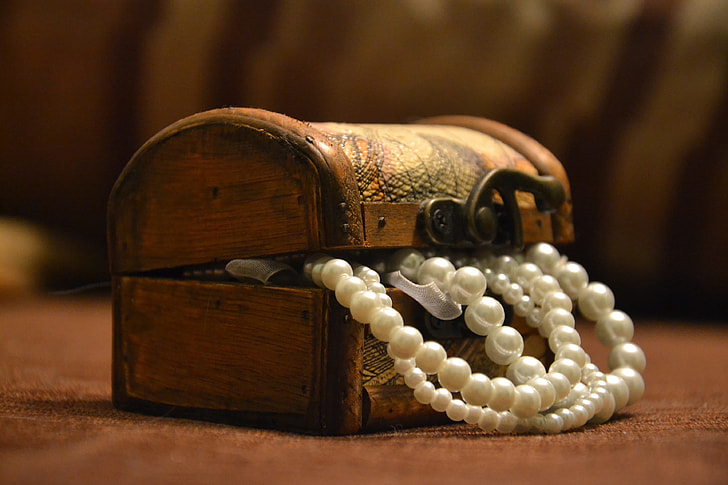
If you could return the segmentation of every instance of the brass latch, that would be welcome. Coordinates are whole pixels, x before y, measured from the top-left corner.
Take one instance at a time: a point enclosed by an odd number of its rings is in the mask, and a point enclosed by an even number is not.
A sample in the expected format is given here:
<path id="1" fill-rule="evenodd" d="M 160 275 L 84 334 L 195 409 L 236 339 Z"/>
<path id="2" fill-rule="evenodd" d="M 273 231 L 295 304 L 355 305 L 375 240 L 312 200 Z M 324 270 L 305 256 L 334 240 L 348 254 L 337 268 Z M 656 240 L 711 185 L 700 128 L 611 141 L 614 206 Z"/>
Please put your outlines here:
<path id="1" fill-rule="evenodd" d="M 422 208 L 422 214 L 425 231 L 431 243 L 444 246 L 455 246 L 508 245 L 518 249 L 524 246 L 523 229 L 515 192 L 519 191 L 533 193 L 538 211 L 546 213 L 554 212 L 564 203 L 566 196 L 562 185 L 554 176 L 535 176 L 518 170 L 505 168 L 489 170 L 474 186 L 467 200 L 455 198 L 434 198 L 424 202 Z M 502 204 L 494 200 L 495 191 L 501 196 Z"/>

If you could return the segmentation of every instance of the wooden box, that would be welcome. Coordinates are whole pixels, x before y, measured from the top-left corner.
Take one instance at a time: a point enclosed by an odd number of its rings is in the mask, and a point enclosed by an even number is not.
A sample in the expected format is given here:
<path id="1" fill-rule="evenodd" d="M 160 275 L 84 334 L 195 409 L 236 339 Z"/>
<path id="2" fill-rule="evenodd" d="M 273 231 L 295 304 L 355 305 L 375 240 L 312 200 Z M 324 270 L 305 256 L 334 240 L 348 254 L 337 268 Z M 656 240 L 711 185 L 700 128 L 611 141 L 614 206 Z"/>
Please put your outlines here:
<path id="1" fill-rule="evenodd" d="M 132 158 L 114 186 L 108 206 L 108 238 L 113 287 L 113 403 L 121 409 L 326 434 L 344 434 L 392 426 L 411 426 L 440 418 L 414 400 L 411 391 L 399 383 L 383 349 L 330 293 L 297 281 L 282 285 L 239 282 L 225 275 L 224 266 L 235 258 L 261 258 L 284 262 L 300 270 L 305 255 L 320 252 L 381 259 L 395 248 L 452 246 L 451 251 L 472 251 L 495 245 L 518 245 L 539 240 L 562 244 L 573 239 L 569 186 L 563 167 L 547 150 L 521 133 L 492 121 L 469 117 L 441 117 L 410 125 L 307 124 L 263 110 L 228 108 L 201 113 L 179 121 L 154 136 Z M 481 345 L 480 339 L 463 334 L 438 336 L 423 311 L 398 290 L 388 290 L 395 306 L 433 338 L 442 337 L 463 352 Z M 489 175 L 489 189 L 468 207 L 479 209 L 478 216 L 457 213 Z M 483 228 L 479 237 L 462 226 L 473 220 Z M 482 222 L 483 206 L 491 218 Z"/>

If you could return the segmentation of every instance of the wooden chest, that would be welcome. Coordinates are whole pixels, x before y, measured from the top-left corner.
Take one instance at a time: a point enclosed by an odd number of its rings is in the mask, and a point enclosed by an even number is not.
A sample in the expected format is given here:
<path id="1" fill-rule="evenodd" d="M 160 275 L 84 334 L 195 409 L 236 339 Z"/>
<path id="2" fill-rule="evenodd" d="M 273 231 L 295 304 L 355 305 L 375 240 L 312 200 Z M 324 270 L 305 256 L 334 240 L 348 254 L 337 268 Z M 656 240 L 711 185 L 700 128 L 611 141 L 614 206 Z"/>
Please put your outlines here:
<path id="1" fill-rule="evenodd" d="M 485 247 L 518 246 L 539 240 L 561 244 L 573 240 L 569 186 L 564 169 L 550 152 L 525 135 L 495 122 L 471 117 L 441 117 L 406 125 L 305 124 L 282 115 L 260 110 L 232 108 L 209 111 L 181 120 L 157 134 L 136 153 L 119 178 L 111 194 L 108 209 L 108 238 L 113 287 L 113 402 L 120 409 L 327 434 L 344 434 L 385 427 L 417 425 L 441 418 L 415 401 L 409 389 L 400 384 L 385 351 L 328 291 L 311 287 L 296 278 L 267 284 L 236 281 L 224 272 L 226 264 L 233 259 L 260 259 L 284 263 L 299 273 L 306 255 L 319 252 L 346 255 L 371 261 L 383 260 L 394 248 L 436 248 L 464 254 Z M 395 306 L 432 336 L 466 352 L 483 339 L 451 331 L 442 334 L 418 306 L 396 289 L 387 289 Z"/>

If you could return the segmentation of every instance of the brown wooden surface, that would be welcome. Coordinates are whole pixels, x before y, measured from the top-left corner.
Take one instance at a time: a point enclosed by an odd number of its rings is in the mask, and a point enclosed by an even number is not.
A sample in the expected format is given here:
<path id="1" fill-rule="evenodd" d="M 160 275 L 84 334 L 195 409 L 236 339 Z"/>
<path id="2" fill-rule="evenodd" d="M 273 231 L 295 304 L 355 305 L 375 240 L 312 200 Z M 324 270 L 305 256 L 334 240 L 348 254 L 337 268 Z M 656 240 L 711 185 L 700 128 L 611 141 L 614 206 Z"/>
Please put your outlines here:
<path id="1" fill-rule="evenodd" d="M 364 327 L 350 319 L 342 307 L 331 304 L 331 293 L 309 288 L 286 288 L 141 277 L 120 277 L 115 280 L 113 387 L 115 405 L 124 409 L 156 414 L 170 414 L 326 434 L 356 433 L 362 426 L 361 352 Z"/>
<path id="2" fill-rule="evenodd" d="M 264 133 L 213 121 L 174 132 L 144 149 L 130 162 L 111 195 L 109 206 L 109 233 L 112 273 L 126 273 L 204 263 L 220 260 L 317 249 L 320 244 L 320 194 L 316 171 L 305 158 L 298 156 L 284 144 Z"/>
<path id="3" fill-rule="evenodd" d="M 447 416 L 434 410 L 429 406 L 420 404 L 413 397 L 413 390 L 404 385 L 384 385 L 380 386 L 367 386 L 365 390 L 364 413 L 364 423 L 363 430 L 369 432 L 389 429 L 447 423 Z"/>
<path id="4" fill-rule="evenodd" d="M 371 248 L 414 247 L 424 247 L 427 243 L 423 237 L 424 230 L 418 217 L 422 204 L 410 203 L 362 203 L 362 216 L 364 227 L 364 234 L 367 246 Z M 522 221 L 524 242 L 528 244 L 540 241 L 551 241 L 555 239 L 550 215 L 539 212 L 534 206 L 532 195 L 527 207 L 519 206 Z"/>
<path id="5" fill-rule="evenodd" d="M 323 292 L 243 285 L 128 277 L 121 277 L 116 284 L 119 309 L 114 334 L 121 342 L 114 368 L 119 399 L 134 398 L 172 406 L 266 413 L 301 415 L 302 422 L 317 422 L 323 391 L 321 387 L 323 332 Z"/>

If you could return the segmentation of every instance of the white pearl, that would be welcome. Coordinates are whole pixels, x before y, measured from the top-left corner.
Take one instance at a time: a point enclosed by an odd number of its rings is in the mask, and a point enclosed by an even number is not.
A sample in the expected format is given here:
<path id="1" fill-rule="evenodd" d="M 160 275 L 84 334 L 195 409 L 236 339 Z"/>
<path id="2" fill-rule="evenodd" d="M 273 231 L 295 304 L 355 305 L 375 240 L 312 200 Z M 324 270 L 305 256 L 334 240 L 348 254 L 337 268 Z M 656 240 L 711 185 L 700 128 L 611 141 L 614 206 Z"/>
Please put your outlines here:
<path id="1" fill-rule="evenodd" d="M 492 392 L 488 404 L 489 407 L 498 412 L 510 409 L 515 399 L 515 387 L 511 381 L 506 378 L 498 377 L 491 380 Z"/>
<path id="2" fill-rule="evenodd" d="M 529 356 L 522 356 L 509 365 L 505 376 L 512 381 L 516 385 L 524 384 L 534 377 L 542 377 L 546 372 L 544 365 L 536 358 Z"/>
<path id="3" fill-rule="evenodd" d="M 577 363 L 580 368 L 586 364 L 586 354 L 582 347 L 578 345 L 574 344 L 565 344 L 559 348 L 555 354 L 555 360 L 564 359 L 569 359 Z"/>
<path id="4" fill-rule="evenodd" d="M 514 278 L 520 265 L 513 257 L 507 255 L 503 255 L 496 258 L 492 265 L 493 271 L 497 273 L 501 273 L 505 275 L 509 278 Z"/>
<path id="5" fill-rule="evenodd" d="M 615 400 L 615 408 L 614 413 L 618 412 L 627 405 L 629 398 L 630 391 L 625 381 L 620 376 L 613 374 L 606 374 L 606 380 L 610 393 L 612 394 Z"/>
<path id="6" fill-rule="evenodd" d="M 452 421 L 456 422 L 464 420 L 468 413 L 468 409 L 466 404 L 462 400 L 458 399 L 452 399 L 445 409 L 446 414 Z"/>
<path id="7" fill-rule="evenodd" d="M 575 320 L 573 314 L 570 312 L 561 308 L 555 308 L 544 315 L 538 328 L 540 336 L 548 339 L 553 331 L 560 326 L 564 326 L 574 328 L 575 326 Z"/>
<path id="8" fill-rule="evenodd" d="M 542 306 L 545 313 L 555 308 L 561 308 L 569 312 L 571 312 L 573 308 L 572 300 L 567 294 L 562 291 L 555 291 L 546 297 Z"/>
<path id="9" fill-rule="evenodd" d="M 383 305 L 379 294 L 367 290 L 365 291 L 356 293 L 351 297 L 350 306 L 350 312 L 353 319 L 364 324 L 370 324 L 375 314 Z"/>
<path id="10" fill-rule="evenodd" d="M 585 397 L 589 394 L 589 387 L 584 384 L 578 381 L 572 388 L 569 395 L 573 394 L 572 398 L 575 400 Z"/>
<path id="11" fill-rule="evenodd" d="M 604 316 L 611 312 L 614 308 L 614 296 L 611 290 L 604 283 L 595 282 L 590 284 L 579 292 L 578 301 L 578 306 L 582 315 L 589 320 L 593 321 L 597 321 Z"/>
<path id="12" fill-rule="evenodd" d="M 511 413 L 507 411 L 503 411 L 498 413 L 498 423 L 495 429 L 500 432 L 505 434 L 513 432 L 518 424 L 518 418 Z"/>
<path id="13" fill-rule="evenodd" d="M 388 342 L 392 332 L 395 328 L 402 327 L 404 324 L 402 316 L 397 310 L 390 307 L 380 307 L 372 318 L 370 325 L 370 329 L 373 336 L 379 340 L 384 342 Z"/>
<path id="14" fill-rule="evenodd" d="M 560 408 L 555 411 L 555 414 L 561 417 L 563 421 L 563 426 L 562 430 L 565 431 L 574 427 L 575 416 L 573 412 L 568 408 Z"/>
<path id="15" fill-rule="evenodd" d="M 570 407 L 578 403 L 582 399 L 589 394 L 589 390 L 586 386 L 581 383 L 578 383 L 571 388 L 568 395 L 564 400 L 556 402 L 555 405 L 557 407 Z"/>
<path id="16" fill-rule="evenodd" d="M 526 316 L 526 321 L 527 325 L 533 328 L 539 328 L 541 324 L 544 314 L 543 310 L 539 307 L 534 306 L 528 313 Z"/>
<path id="17" fill-rule="evenodd" d="M 570 393 L 572 384 L 567 376 L 559 372 L 550 371 L 543 377 L 551 383 L 555 390 L 554 402 L 558 402 L 568 397 L 569 393 Z"/>
<path id="18" fill-rule="evenodd" d="M 340 279 L 335 289 L 335 295 L 338 302 L 343 306 L 350 309 L 352 296 L 357 293 L 366 291 L 367 287 L 363 280 L 354 276 L 344 279 Z"/>
<path id="19" fill-rule="evenodd" d="M 553 362 L 549 368 L 549 372 L 555 372 L 560 373 L 566 376 L 572 386 L 576 385 L 581 380 L 581 368 L 577 363 L 570 359 L 558 359 Z"/>
<path id="20" fill-rule="evenodd" d="M 419 268 L 417 275 L 417 280 L 419 284 L 425 285 L 433 282 L 445 293 L 449 291 L 450 281 L 455 271 L 455 267 L 447 259 L 440 257 L 436 257 L 425 260 Z"/>
<path id="21" fill-rule="evenodd" d="M 561 345 L 570 344 L 581 345 L 581 339 L 578 331 L 574 328 L 564 325 L 560 325 L 552 330 L 548 338 L 549 348 L 555 353 Z"/>
<path id="22" fill-rule="evenodd" d="M 404 375 L 416 367 L 414 359 L 406 359 L 394 358 L 393 368 L 399 375 Z"/>
<path id="23" fill-rule="evenodd" d="M 468 363 L 463 359 L 456 357 L 452 357 L 445 360 L 439 368 L 437 372 L 438 380 L 442 386 L 446 388 L 452 392 L 456 392 L 463 388 L 469 381 L 471 374 L 471 369 Z"/>
<path id="24" fill-rule="evenodd" d="M 377 295 L 382 307 L 391 307 L 392 305 L 392 301 L 390 297 L 385 293 L 383 293 L 373 292 Z"/>
<path id="25" fill-rule="evenodd" d="M 606 379 L 606 374 L 598 370 L 598 368 L 593 364 L 587 364 L 582 367 L 582 381 L 586 384 L 591 387 L 595 387 L 599 386 L 606 387 L 607 384 Z M 596 369 L 592 371 L 595 367 Z"/>
<path id="26" fill-rule="evenodd" d="M 501 326 L 505 319 L 505 312 L 500 302 L 491 297 L 484 296 L 480 298 L 466 308 L 464 318 L 467 327 L 474 333 L 478 335 L 485 336 L 489 334 L 493 329 Z"/>
<path id="27" fill-rule="evenodd" d="M 611 374 L 615 375 L 622 378 L 626 384 L 629 390 L 629 398 L 626 405 L 634 404 L 640 400 L 644 394 L 645 390 L 645 383 L 640 373 L 633 369 L 628 367 L 623 367 L 612 370 Z"/>
<path id="28" fill-rule="evenodd" d="M 608 359 L 608 363 L 610 370 L 622 367 L 628 367 L 633 369 L 640 373 L 644 372 L 646 365 L 646 358 L 642 349 L 634 343 L 628 342 L 627 342 L 616 345 L 611 350 Z"/>
<path id="29" fill-rule="evenodd" d="M 427 376 L 420 368 L 414 367 L 404 375 L 404 381 L 407 386 L 412 389 L 416 388 L 419 384 L 427 380 Z"/>
<path id="30" fill-rule="evenodd" d="M 493 393 L 493 387 L 489 377 L 481 373 L 475 373 L 470 376 L 467 384 L 460 391 L 462 398 L 468 403 L 472 405 L 481 406 L 487 405 Z"/>
<path id="31" fill-rule="evenodd" d="M 556 400 L 556 391 L 554 386 L 548 378 L 544 377 L 535 377 L 527 382 L 527 384 L 533 387 L 539 393 L 541 400 L 541 406 L 539 410 L 542 411 L 550 408 Z"/>
<path id="32" fill-rule="evenodd" d="M 484 268 L 483 271 L 484 276 L 486 277 L 487 287 L 490 287 L 496 275 L 496 273 L 492 271 L 492 270 L 488 268 Z"/>
<path id="33" fill-rule="evenodd" d="M 562 290 L 573 299 L 577 298 L 580 291 L 588 285 L 589 280 L 587 272 L 580 264 L 573 262 L 567 262 L 560 270 L 557 277 L 559 283 Z"/>
<path id="34" fill-rule="evenodd" d="M 422 334 L 415 328 L 410 326 L 396 327 L 390 335 L 390 340 L 389 345 L 391 354 L 398 358 L 407 359 L 413 358 L 416 354 L 423 342 Z"/>
<path id="35" fill-rule="evenodd" d="M 596 407 L 593 401 L 588 399 L 582 398 L 577 400 L 575 404 L 583 406 L 587 411 L 587 422 L 594 417 L 596 411 Z"/>
<path id="36" fill-rule="evenodd" d="M 589 422 L 593 424 L 600 424 L 605 423 L 611 419 L 613 415 L 614 417 L 615 403 L 614 397 L 610 394 L 605 400 L 603 405 L 599 412 L 595 413 L 593 418 Z"/>
<path id="37" fill-rule="evenodd" d="M 371 283 L 373 284 L 368 284 L 367 287 L 370 291 L 381 294 L 386 294 L 386 288 L 383 284 L 379 283 Z"/>
<path id="38" fill-rule="evenodd" d="M 542 275 L 533 280 L 530 292 L 531 297 L 537 305 L 542 305 L 547 297 L 553 292 L 560 291 L 560 287 L 557 280 L 553 276 L 547 275 Z"/>
<path id="39" fill-rule="evenodd" d="M 482 272 L 476 268 L 471 266 L 465 266 L 456 270 L 451 279 L 450 284 L 450 296 L 456 303 L 464 305 L 469 305 L 483 296 L 486 288 L 486 279 Z"/>
<path id="40" fill-rule="evenodd" d="M 447 352 L 441 344 L 435 341 L 427 341 L 420 347 L 415 355 L 415 359 L 418 367 L 428 374 L 435 374 L 443 363 L 447 358 Z"/>
<path id="41" fill-rule="evenodd" d="M 380 284 L 380 277 L 378 273 L 370 268 L 365 266 L 357 266 L 353 271 L 353 275 L 358 277 L 364 281 L 367 285 L 369 287 L 374 284 Z"/>
<path id="42" fill-rule="evenodd" d="M 544 273 L 551 273 L 557 266 L 560 261 L 561 257 L 557 249 L 553 246 L 543 242 L 532 245 L 526 252 L 526 260 L 539 266 Z"/>
<path id="43" fill-rule="evenodd" d="M 464 419 L 466 423 L 476 425 L 474 424 L 478 424 L 483 412 L 483 408 L 479 406 L 475 406 L 470 404 L 466 404 L 467 409 L 467 413 Z"/>
<path id="44" fill-rule="evenodd" d="M 519 284 L 515 283 L 511 283 L 503 294 L 503 298 L 506 303 L 510 305 L 516 305 L 521 299 L 524 295 L 523 289 Z"/>
<path id="45" fill-rule="evenodd" d="M 496 294 L 501 295 L 510 287 L 511 282 L 507 275 L 501 273 L 497 273 L 492 279 L 489 285 L 490 290 Z"/>
<path id="46" fill-rule="evenodd" d="M 578 428 L 584 426 L 590 418 L 588 410 L 584 406 L 577 404 L 568 407 L 574 417 L 573 424 L 572 428 Z"/>
<path id="47" fill-rule="evenodd" d="M 478 425 L 482 430 L 486 432 L 490 432 L 496 429 L 499 420 L 499 416 L 497 412 L 492 409 L 488 408 L 484 408 L 480 417 L 478 421 Z"/>
<path id="48" fill-rule="evenodd" d="M 541 407 L 541 402 L 540 395 L 536 389 L 529 385 L 516 385 L 515 392 L 515 398 L 510 410 L 513 415 L 519 418 L 529 418 L 537 414 Z"/>
<path id="49" fill-rule="evenodd" d="M 527 295 L 523 295 L 514 305 L 514 311 L 517 316 L 521 317 L 525 317 L 535 308 L 535 304 L 531 298 Z"/>
<path id="50" fill-rule="evenodd" d="M 486 354 L 490 360 L 499 365 L 509 365 L 522 355 L 524 344 L 522 336 L 517 330 L 512 327 L 506 326 L 502 326 L 491 329 L 485 340 L 485 348 Z"/>
<path id="51" fill-rule="evenodd" d="M 303 271 L 305 278 L 313 282 L 318 287 L 324 288 L 321 279 L 321 272 L 325 263 L 332 259 L 330 256 L 315 254 L 308 257 L 304 263 L 303 267 Z"/>
<path id="52" fill-rule="evenodd" d="M 623 312 L 618 310 L 614 310 L 603 316 L 596 321 L 595 328 L 595 332 L 598 339 L 602 344 L 608 347 L 612 347 L 618 344 L 631 341 L 634 335 L 634 326 L 633 322 L 629 316 Z"/>
<path id="53" fill-rule="evenodd" d="M 422 404 L 429 404 L 434 399 L 436 392 L 434 384 L 428 381 L 424 381 L 417 386 L 414 390 L 414 396 L 417 401 Z"/>
<path id="54" fill-rule="evenodd" d="M 431 407 L 436 411 L 441 412 L 445 412 L 452 399 L 452 394 L 447 389 L 443 388 L 439 388 L 435 390 L 435 395 L 430 403 Z"/>
<path id="55" fill-rule="evenodd" d="M 538 277 L 543 275 L 543 273 L 539 267 L 533 263 L 525 263 L 520 265 L 516 272 L 515 278 L 515 282 L 519 284 L 525 291 L 529 291 L 531 288 L 532 282 Z"/>
<path id="56" fill-rule="evenodd" d="M 544 432 L 548 434 L 557 434 L 561 432 L 564 428 L 564 422 L 563 417 L 555 413 L 549 413 L 540 420 L 540 429 Z"/>
<path id="57" fill-rule="evenodd" d="M 395 252 L 387 262 L 387 270 L 391 272 L 400 271 L 403 276 L 412 281 L 417 281 L 418 270 L 425 260 L 425 256 L 421 252 L 414 249 L 405 248 Z"/>
<path id="58" fill-rule="evenodd" d="M 594 407 L 594 414 L 596 415 L 602 408 L 605 403 L 605 399 L 603 395 L 598 393 L 591 392 L 584 398 L 592 403 Z"/>
<path id="59" fill-rule="evenodd" d="M 594 417 L 590 421 L 591 423 L 596 424 L 601 424 L 608 421 L 613 415 L 615 411 L 616 405 L 616 401 L 614 397 L 611 393 L 607 392 L 606 394 L 602 396 L 602 405 L 599 411 L 595 413 Z"/>
<path id="60" fill-rule="evenodd" d="M 340 279 L 349 277 L 353 274 L 352 269 L 348 262 L 342 259 L 331 259 L 324 264 L 321 271 L 321 281 L 326 288 L 333 291 L 335 290 Z"/>

